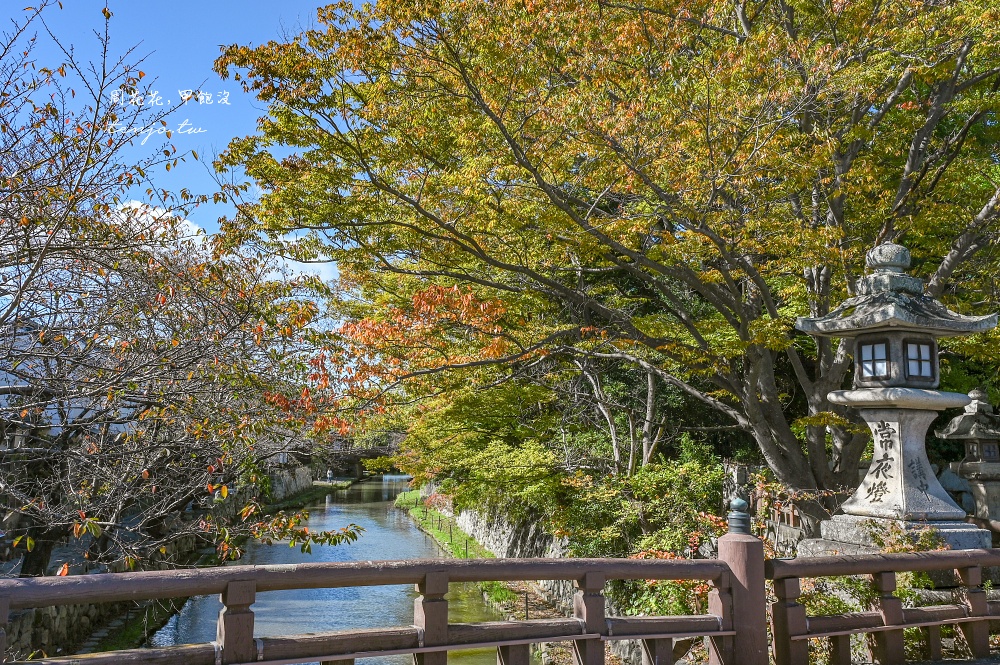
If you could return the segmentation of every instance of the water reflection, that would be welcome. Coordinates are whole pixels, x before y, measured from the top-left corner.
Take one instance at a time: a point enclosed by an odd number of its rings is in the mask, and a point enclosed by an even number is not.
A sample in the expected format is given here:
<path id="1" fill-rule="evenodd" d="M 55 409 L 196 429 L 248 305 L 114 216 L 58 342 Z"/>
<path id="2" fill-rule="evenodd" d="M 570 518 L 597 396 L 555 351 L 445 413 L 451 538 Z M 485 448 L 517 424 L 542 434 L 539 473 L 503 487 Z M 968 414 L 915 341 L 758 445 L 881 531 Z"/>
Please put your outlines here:
<path id="1" fill-rule="evenodd" d="M 316 546 L 311 555 L 282 544 L 268 546 L 251 543 L 241 564 L 274 564 L 310 561 L 337 562 L 441 557 L 440 550 L 428 536 L 417 529 L 407 515 L 391 506 L 394 498 L 408 487 L 406 476 L 384 476 L 329 495 L 324 503 L 309 507 L 308 527 L 315 530 L 336 529 L 353 522 L 363 527 L 366 532 L 356 543 L 334 547 Z M 255 604 L 255 636 L 262 637 L 361 628 L 401 626 L 411 625 L 414 592 L 411 586 L 384 586 L 278 591 L 258 594 Z M 207 642 L 215 639 L 216 621 L 221 605 L 217 596 L 201 596 L 189 600 L 180 612 L 149 640 L 152 646 Z M 450 622 L 496 621 L 499 617 L 484 604 L 475 585 L 453 584 L 448 596 Z M 465 665 L 493 665 L 496 661 L 495 650 L 486 649 L 449 654 L 449 662 Z M 363 660 L 374 665 L 401 665 L 413 662 L 411 656 L 390 656 Z"/>

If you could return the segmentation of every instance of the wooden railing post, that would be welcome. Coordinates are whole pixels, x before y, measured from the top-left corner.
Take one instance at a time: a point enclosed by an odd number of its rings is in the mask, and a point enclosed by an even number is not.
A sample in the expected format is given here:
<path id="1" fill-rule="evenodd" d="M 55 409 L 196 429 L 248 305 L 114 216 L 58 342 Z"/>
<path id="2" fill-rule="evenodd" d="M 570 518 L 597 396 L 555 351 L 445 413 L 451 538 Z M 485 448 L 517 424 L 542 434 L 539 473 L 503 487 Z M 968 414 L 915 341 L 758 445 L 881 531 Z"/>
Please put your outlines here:
<path id="1" fill-rule="evenodd" d="M 830 652 L 829 665 L 851 665 L 852 661 L 851 654 L 851 636 L 849 635 L 836 635 L 830 637 Z"/>
<path id="2" fill-rule="evenodd" d="M 882 572 L 871 575 L 874 590 L 879 594 L 879 611 L 882 616 L 883 624 L 887 626 L 904 624 L 904 620 L 901 600 L 892 594 L 896 589 L 896 577 L 894 572 Z M 904 634 L 902 628 L 895 630 L 886 630 L 874 634 L 875 641 L 877 646 L 877 658 L 881 665 L 901 665 L 905 664 L 904 643 Z"/>
<path id="3" fill-rule="evenodd" d="M 416 585 L 416 589 L 421 595 L 414 600 L 414 626 L 422 630 L 421 646 L 433 646 L 446 645 L 448 641 L 448 602 L 444 597 L 448 590 L 448 572 L 430 572 L 425 575 L 423 582 Z M 447 651 L 430 652 L 414 654 L 414 665 L 447 665 Z"/>
<path id="4" fill-rule="evenodd" d="M 986 593 L 982 588 L 982 568 L 978 566 L 957 569 L 963 585 L 961 592 L 963 596 L 962 602 L 966 606 L 969 616 L 985 616 L 989 615 Z M 989 621 L 976 621 L 959 624 L 974 658 L 986 658 L 989 654 Z"/>
<path id="5" fill-rule="evenodd" d="M 530 665 L 530 644 L 513 645 L 501 646 L 497 648 L 497 665 Z"/>
<path id="6" fill-rule="evenodd" d="M 774 580 L 774 589 L 777 600 L 772 606 L 772 625 L 774 657 L 776 665 L 802 665 L 808 662 L 808 640 L 791 640 L 793 636 L 803 635 L 809 632 L 805 607 L 796 601 L 802 595 L 799 578 L 784 578 Z"/>
<path id="7" fill-rule="evenodd" d="M 7 645 L 7 626 L 9 619 L 9 611 L 10 601 L 7 596 L 0 596 L 0 664 L 7 662 L 6 659 Z"/>
<path id="8" fill-rule="evenodd" d="M 734 578 L 733 571 L 725 573 L 713 583 L 713 588 L 708 597 L 708 613 L 719 617 L 721 631 L 732 631 L 734 627 L 734 600 L 732 587 Z M 707 645 L 710 665 L 734 665 L 735 661 L 734 636 L 722 636 L 707 639 Z M 745 662 L 754 665 L 767 665 L 767 649 L 765 641 L 764 648 L 764 655 L 765 659 L 762 664 L 759 658 L 755 658 L 753 652 L 748 652 L 748 657 Z M 723 545 L 720 538 L 719 545 L 719 555 L 722 560 Z M 740 619 L 748 619 L 745 615 Z"/>
<path id="9" fill-rule="evenodd" d="M 254 623 L 254 614 L 249 608 L 255 601 L 256 584 L 254 580 L 239 580 L 228 583 L 220 598 L 224 606 L 219 615 L 217 627 L 217 643 L 222 651 L 222 660 L 224 664 L 244 662 L 257 660 L 257 648 L 253 637 Z"/>
<path id="10" fill-rule="evenodd" d="M 941 629 L 940 624 L 924 627 L 923 631 L 926 637 L 926 643 L 924 651 L 924 658 L 928 661 L 937 661 L 943 658 L 942 650 Z"/>
<path id="11" fill-rule="evenodd" d="M 679 659 L 674 656 L 674 639 L 645 639 L 641 641 L 641 647 L 645 658 L 644 662 L 648 661 L 649 665 L 673 665 Z"/>
<path id="12" fill-rule="evenodd" d="M 768 665 L 769 660 L 767 634 L 764 551 L 762 542 L 750 533 L 750 517 L 747 512 L 748 504 L 743 499 L 737 498 L 732 501 L 729 516 L 729 531 L 718 540 L 718 558 L 729 566 L 730 573 L 718 581 L 709 599 L 709 612 L 720 617 L 723 631 L 733 630 L 737 633 L 733 638 L 724 637 L 709 642 L 710 662 L 714 665 L 729 665 L 735 662 L 734 654 L 739 654 L 739 665 Z"/>
<path id="13" fill-rule="evenodd" d="M 574 596 L 574 616 L 582 621 L 587 633 L 603 633 L 607 630 L 605 612 L 605 599 L 603 593 L 603 588 L 606 580 L 604 574 L 600 572 L 586 572 L 583 577 L 574 582 L 577 590 Z M 605 646 L 602 640 L 589 639 L 573 641 L 575 665 L 605 665 Z"/>

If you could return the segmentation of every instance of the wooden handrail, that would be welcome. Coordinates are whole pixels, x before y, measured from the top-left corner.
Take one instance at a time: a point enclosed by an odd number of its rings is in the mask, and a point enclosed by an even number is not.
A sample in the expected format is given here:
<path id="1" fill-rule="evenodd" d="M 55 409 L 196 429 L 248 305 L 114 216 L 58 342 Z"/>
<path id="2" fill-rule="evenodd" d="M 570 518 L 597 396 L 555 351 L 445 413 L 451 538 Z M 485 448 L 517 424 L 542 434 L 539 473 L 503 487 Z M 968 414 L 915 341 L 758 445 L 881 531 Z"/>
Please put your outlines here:
<path id="1" fill-rule="evenodd" d="M 896 665 L 905 662 L 903 631 L 908 628 L 922 628 L 926 634 L 926 656 L 931 661 L 941 657 L 941 625 L 954 624 L 961 630 L 974 657 L 983 657 L 989 653 L 989 620 L 996 607 L 991 607 L 982 586 L 982 567 L 1000 565 L 1000 550 L 967 550 L 821 557 L 767 561 L 764 575 L 773 580 L 777 602 L 771 604 L 775 662 L 779 665 L 795 665 L 808 661 L 808 641 L 817 638 L 827 638 L 831 641 L 830 659 L 831 665 L 847 665 L 851 662 L 850 634 L 871 633 L 876 645 L 876 660 L 884 665 Z M 877 597 L 872 611 L 809 617 L 799 600 L 802 594 L 800 579 L 841 575 L 867 575 Z M 957 571 L 961 603 L 905 609 L 896 594 L 896 573 L 897 572 Z"/>
<path id="2" fill-rule="evenodd" d="M 17 608 L 220 593 L 224 608 L 219 617 L 217 639 L 213 644 L 125 651 L 50 659 L 43 662 L 106 665 L 125 663 L 159 663 L 163 665 L 238 665 L 251 662 L 290 663 L 312 660 L 346 660 L 380 654 L 411 653 L 422 665 L 446 665 L 448 650 L 494 645 L 504 665 L 528 665 L 528 643 L 567 640 L 573 641 L 576 665 L 603 665 L 605 640 L 641 639 L 648 650 L 663 651 L 672 645 L 672 638 L 705 635 L 719 643 L 712 650 L 726 656 L 718 661 L 727 665 L 733 662 L 728 644 L 734 639 L 731 602 L 715 602 L 716 611 L 705 616 L 625 618 L 605 617 L 604 585 L 610 579 L 710 580 L 718 596 L 728 600 L 732 575 L 727 561 L 583 559 L 434 560 L 425 560 L 249 566 L 8 580 L 0 581 L 0 599 Z M 308 635 L 255 638 L 252 606 L 259 592 L 303 588 L 389 585 L 414 583 L 420 595 L 415 601 L 412 627 L 354 630 Z M 461 624 L 448 623 L 448 583 L 527 579 L 573 579 L 577 589 L 574 599 L 574 618 Z"/>
<path id="3" fill-rule="evenodd" d="M 257 592 L 293 589 L 418 584 L 430 573 L 446 572 L 450 582 L 542 580 L 579 580 L 589 573 L 600 571 L 608 579 L 718 580 L 728 572 L 727 563 L 716 560 L 536 559 L 513 559 L 453 560 L 419 559 L 418 560 L 240 566 L 198 569 L 29 578 L 0 580 L 0 596 L 9 598 L 10 608 L 15 609 L 94 602 L 113 602 L 223 593 L 230 582 L 255 581 Z"/>
<path id="4" fill-rule="evenodd" d="M 768 560 L 765 565 L 765 573 L 769 579 L 810 578 L 833 576 L 871 574 L 885 572 L 923 572 L 956 569 L 972 566 L 1000 566 L 1000 550 L 977 549 L 910 553 L 812 557 L 806 558 Z"/>
<path id="5" fill-rule="evenodd" d="M 1000 565 L 1000 550 L 973 550 L 877 555 L 821 557 L 764 562 L 759 541 L 750 535 L 728 534 L 720 540 L 720 560 L 525 559 L 452 560 L 440 559 L 224 567 L 220 568 L 0 580 L 0 626 L 8 609 L 211 594 L 220 593 L 224 604 L 216 643 L 48 659 L 44 662 L 104 665 L 139 662 L 166 665 L 239 665 L 264 661 L 274 665 L 320 659 L 345 660 L 379 654 L 410 653 L 423 665 L 445 664 L 447 651 L 472 646 L 496 646 L 503 665 L 528 665 L 528 642 L 572 640 L 576 665 L 604 665 L 604 640 L 639 639 L 646 653 L 664 662 L 673 658 L 674 639 L 706 635 L 714 661 L 728 665 L 756 655 L 766 663 L 767 638 L 747 640 L 755 621 L 763 619 L 764 577 L 773 578 L 776 601 L 772 606 L 775 661 L 781 665 L 795 665 L 808 659 L 808 640 L 819 637 L 831 640 L 831 662 L 844 665 L 850 662 L 850 633 L 873 633 L 882 663 L 902 663 L 902 630 L 913 627 L 926 630 L 928 654 L 940 656 L 940 624 L 957 624 L 975 656 L 988 652 L 988 622 L 1000 612 L 1000 603 L 987 603 L 982 586 L 982 567 Z M 288 589 L 375 586 L 413 583 L 421 595 L 415 600 L 412 626 L 254 639 L 252 605 L 258 593 Z M 448 583 L 516 580 L 572 580 L 577 588 L 572 619 L 456 624 L 447 623 Z M 606 617 L 603 590 L 607 579 L 704 580 L 712 583 L 708 615 L 683 617 Z M 800 579 L 839 575 L 868 575 L 879 599 L 872 611 L 809 618 L 800 600 Z M 905 609 L 894 594 L 896 572 L 956 570 L 962 598 L 953 604 Z"/>

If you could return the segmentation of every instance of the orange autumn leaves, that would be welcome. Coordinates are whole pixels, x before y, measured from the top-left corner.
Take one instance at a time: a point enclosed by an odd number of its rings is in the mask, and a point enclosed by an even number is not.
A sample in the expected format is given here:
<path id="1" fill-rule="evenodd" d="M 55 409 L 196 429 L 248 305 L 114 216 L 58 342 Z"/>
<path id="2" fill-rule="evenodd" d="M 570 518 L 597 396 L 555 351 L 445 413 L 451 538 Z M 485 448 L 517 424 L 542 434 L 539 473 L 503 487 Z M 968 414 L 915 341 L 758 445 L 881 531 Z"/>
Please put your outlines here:
<path id="1" fill-rule="evenodd" d="M 363 369 L 390 379 L 402 378 L 408 369 L 434 367 L 442 363 L 461 364 L 480 359 L 498 358 L 508 349 L 502 334 L 501 319 L 507 308 L 498 300 L 480 300 L 471 290 L 434 285 L 413 294 L 409 307 L 394 306 L 387 309 L 384 316 L 379 318 L 370 317 L 345 324 L 340 331 L 365 358 L 373 351 L 382 359 L 396 358 L 397 362 L 388 362 L 394 367 L 382 367 L 382 363 L 356 367 L 356 376 L 364 374 Z M 415 367 L 407 368 L 399 367 L 403 350 Z M 453 342 L 461 338 L 463 349 L 457 351 Z"/>
<path id="2" fill-rule="evenodd" d="M 346 344 L 344 356 L 349 384 L 357 388 L 375 381 L 379 384 L 399 382 L 416 373 L 469 364 L 480 360 L 497 359 L 510 351 L 510 342 L 504 334 L 503 319 L 507 309 L 500 300 L 482 300 L 469 289 L 433 285 L 413 294 L 407 306 L 396 305 L 386 308 L 382 317 L 371 316 L 346 323 L 339 330 Z"/>
<path id="3" fill-rule="evenodd" d="M 434 285 L 415 292 L 402 303 L 372 310 L 375 314 L 343 323 L 335 332 L 336 343 L 327 345 L 309 360 L 305 387 L 294 394 L 273 392 L 267 394 L 267 401 L 291 415 L 309 419 L 315 432 L 333 431 L 343 435 L 350 433 L 353 421 L 385 413 L 389 394 L 394 386 L 427 381 L 438 371 L 501 358 L 512 351 L 513 344 L 505 331 L 506 306 L 498 299 L 482 299 L 470 289 Z"/>

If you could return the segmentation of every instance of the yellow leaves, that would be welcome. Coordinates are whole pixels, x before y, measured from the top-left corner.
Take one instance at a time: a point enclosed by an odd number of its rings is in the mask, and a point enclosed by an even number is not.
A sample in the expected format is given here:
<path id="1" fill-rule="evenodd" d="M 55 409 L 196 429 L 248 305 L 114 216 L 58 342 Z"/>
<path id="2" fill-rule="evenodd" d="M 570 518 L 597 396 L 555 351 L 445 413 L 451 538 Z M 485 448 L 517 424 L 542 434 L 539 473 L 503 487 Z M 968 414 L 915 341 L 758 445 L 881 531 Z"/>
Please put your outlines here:
<path id="1" fill-rule="evenodd" d="M 827 426 L 850 427 L 854 425 L 851 421 L 831 411 L 825 411 L 806 416 L 796 419 L 792 425 L 803 428 L 808 427 L 823 427 Z M 862 431 L 867 431 L 863 428 Z"/>
<path id="2" fill-rule="evenodd" d="M 750 343 L 769 349 L 779 351 L 786 349 L 792 344 L 790 332 L 792 326 L 792 320 L 772 319 L 763 315 L 750 323 Z"/>
<path id="3" fill-rule="evenodd" d="M 867 426 L 863 424 L 854 423 L 832 412 L 824 411 L 796 419 L 790 423 L 790 427 L 797 437 L 803 440 L 806 438 L 807 428 L 814 427 L 836 427 L 853 434 L 861 434 L 869 432 Z"/>

